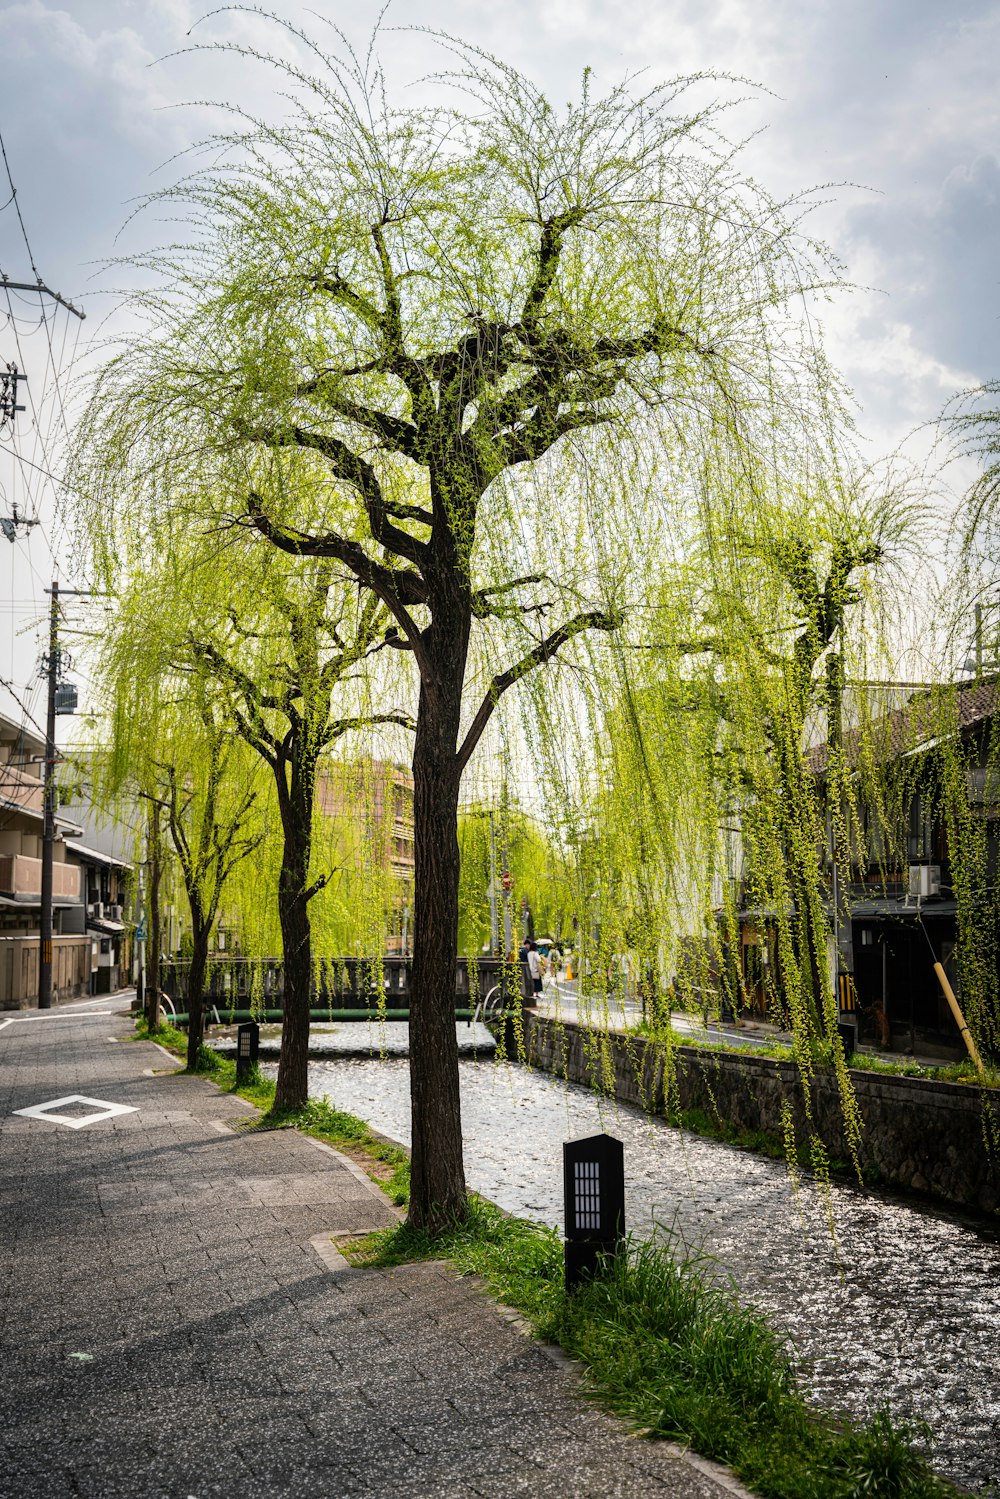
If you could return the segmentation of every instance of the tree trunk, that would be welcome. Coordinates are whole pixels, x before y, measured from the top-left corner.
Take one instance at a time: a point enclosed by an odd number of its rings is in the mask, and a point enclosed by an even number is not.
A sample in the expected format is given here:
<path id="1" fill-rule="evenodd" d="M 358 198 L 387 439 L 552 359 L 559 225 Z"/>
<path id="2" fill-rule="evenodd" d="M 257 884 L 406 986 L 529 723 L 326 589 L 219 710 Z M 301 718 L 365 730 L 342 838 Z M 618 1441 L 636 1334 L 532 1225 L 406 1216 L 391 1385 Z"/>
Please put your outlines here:
<path id="1" fill-rule="evenodd" d="M 308 910 L 308 887 L 316 765 L 315 754 L 307 749 L 301 753 L 293 746 L 289 781 L 285 777 L 285 765 L 280 761 L 275 771 L 283 829 L 283 851 L 278 890 L 278 905 L 283 947 L 283 1022 L 274 1111 L 297 1110 L 305 1106 L 308 1096 L 308 1053 L 312 983 L 311 928 Z"/>
<path id="2" fill-rule="evenodd" d="M 807 1007 L 814 1036 L 827 1035 L 826 1011 L 823 1002 L 828 959 L 826 951 L 820 945 L 814 922 L 815 895 L 806 876 L 794 866 L 790 885 L 795 906 L 800 940 L 799 963 L 803 978 L 803 999 Z"/>
<path id="3" fill-rule="evenodd" d="M 189 900 L 192 918 L 192 956 L 189 970 L 188 987 L 188 1029 L 187 1066 L 189 1070 L 196 1070 L 199 1053 L 204 1041 L 204 994 L 211 926 L 204 918 L 197 898 L 192 898 L 189 891 Z"/>
<path id="4" fill-rule="evenodd" d="M 814 919 L 817 913 L 818 892 L 810 877 L 811 872 L 802 868 L 803 854 L 796 841 L 801 838 L 801 824 L 796 824 L 785 831 L 784 840 L 787 851 L 788 888 L 795 910 L 795 923 L 799 939 L 797 956 L 801 978 L 801 996 L 808 1013 L 813 1035 L 820 1036 L 826 1033 L 825 1012 L 823 1001 L 827 955 L 817 936 Z"/>
<path id="5" fill-rule="evenodd" d="M 410 1005 L 410 1064 L 412 1145 L 409 1225 L 434 1233 L 467 1216 L 468 1200 L 464 1174 L 455 1006 L 459 892 L 458 798 L 460 779 L 456 754 L 468 629 L 459 620 L 441 629 L 442 646 L 432 694 L 421 688 L 413 762 L 414 790 L 414 941 Z"/>
<path id="6" fill-rule="evenodd" d="M 301 885 L 296 892 L 286 888 L 284 868 L 280 879 L 278 901 L 283 947 L 283 1022 L 274 1111 L 297 1110 L 305 1106 L 308 1095 L 308 1053 L 312 978 L 310 921 Z"/>
<path id="7" fill-rule="evenodd" d="M 149 914 L 145 1007 L 147 1026 L 150 1032 L 155 1032 L 160 1026 L 161 932 L 160 892 L 162 872 L 160 815 L 160 807 L 152 801 L 149 807 L 148 836 L 148 859 L 150 879 Z"/>

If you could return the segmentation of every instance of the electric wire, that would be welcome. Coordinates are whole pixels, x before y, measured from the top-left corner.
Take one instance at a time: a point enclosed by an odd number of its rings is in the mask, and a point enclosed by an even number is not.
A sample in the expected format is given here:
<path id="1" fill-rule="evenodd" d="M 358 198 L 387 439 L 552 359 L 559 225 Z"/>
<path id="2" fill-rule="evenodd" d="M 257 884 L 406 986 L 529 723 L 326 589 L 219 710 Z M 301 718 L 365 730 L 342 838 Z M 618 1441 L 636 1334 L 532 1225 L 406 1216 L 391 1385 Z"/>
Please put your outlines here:
<path id="1" fill-rule="evenodd" d="M 68 327 L 64 320 L 62 344 L 58 360 L 55 353 L 50 326 L 52 318 L 47 314 L 39 290 L 40 318 L 33 331 L 41 327 L 44 331 L 48 356 L 46 382 L 50 376 L 64 435 L 68 437 L 69 432 L 59 368 L 65 356 Z M 0 134 L 0 149 L 14 206 L 30 265 L 41 288 L 42 281 L 20 207 L 5 146 Z M 48 448 L 51 441 L 55 412 L 50 410 L 48 421 L 43 430 L 33 393 L 28 389 L 34 424 L 36 446 L 41 446 L 46 472 L 54 478 Z M 9 317 L 23 367 L 24 358 L 9 288 L 5 288 Z M 71 359 L 75 359 L 79 332 L 78 324 Z M 56 496 L 57 516 L 61 507 Z M 33 468 L 40 469 L 38 463 L 32 463 Z"/>
<path id="2" fill-rule="evenodd" d="M 11 200 L 15 209 L 28 254 L 32 270 L 40 284 L 41 278 L 34 260 L 20 208 L 17 199 L 17 191 L 13 182 L 7 155 L 1 133 L 0 136 L 0 147 L 11 193 Z"/>
<path id="3" fill-rule="evenodd" d="M 31 324 L 15 310 L 22 305 L 31 305 L 32 292 L 19 294 L 5 287 L 7 323 L 14 339 L 19 365 L 26 372 L 29 362 L 22 339 L 41 330 L 46 341 L 43 362 L 43 389 L 38 399 L 29 382 L 25 381 L 32 433 L 29 458 L 13 440 L 0 446 L 12 459 L 26 503 L 26 516 L 37 526 L 54 563 L 67 530 L 64 509 L 57 487 L 60 483 L 51 454 L 57 430 L 61 439 L 69 437 L 69 426 L 61 376 L 65 366 L 69 328 L 65 318 L 57 351 L 52 325 L 57 313 L 48 314 L 43 300 L 42 279 L 20 207 L 5 144 L 0 135 L 0 151 L 11 195 L 2 208 L 14 207 L 28 260 L 38 286 L 39 315 Z M 46 586 L 26 545 L 20 552 L 30 573 L 33 596 L 31 604 L 39 619 L 38 630 L 45 627 L 39 599 Z M 35 718 L 9 680 L 0 680 L 34 724 Z M 52 526 L 44 516 L 46 490 L 51 483 Z M 69 361 L 76 359 L 80 330 L 78 322 Z M 11 678 L 14 674 L 14 633 L 11 629 Z M 11 557 L 11 595 L 14 591 L 14 553 Z"/>
<path id="4" fill-rule="evenodd" d="M 0 684 L 10 695 L 21 709 L 23 714 L 40 734 L 44 735 L 44 731 L 30 710 L 25 703 L 18 690 L 10 680 L 0 676 Z"/>

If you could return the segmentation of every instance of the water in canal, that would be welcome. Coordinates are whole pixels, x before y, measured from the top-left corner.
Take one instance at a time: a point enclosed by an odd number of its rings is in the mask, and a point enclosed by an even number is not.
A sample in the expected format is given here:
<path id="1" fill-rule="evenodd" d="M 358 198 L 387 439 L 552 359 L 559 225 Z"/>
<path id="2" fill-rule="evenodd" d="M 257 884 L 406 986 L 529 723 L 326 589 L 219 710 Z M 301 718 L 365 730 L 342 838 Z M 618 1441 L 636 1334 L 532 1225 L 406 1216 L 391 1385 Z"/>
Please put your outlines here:
<path id="1" fill-rule="evenodd" d="M 895 1416 L 927 1420 L 937 1439 L 935 1466 L 974 1491 L 1000 1481 L 1000 1232 L 990 1225 L 835 1183 L 831 1192 L 836 1244 L 821 1196 L 809 1183 L 794 1194 L 785 1164 L 680 1132 L 627 1106 L 602 1101 L 589 1090 L 516 1066 L 471 1060 L 461 1062 L 466 1166 L 470 1187 L 511 1212 L 561 1227 L 561 1142 L 607 1129 L 625 1142 L 628 1229 L 640 1233 L 656 1223 L 674 1226 L 690 1244 L 702 1247 L 732 1274 L 743 1295 L 765 1309 L 789 1332 L 798 1350 L 811 1399 L 862 1420 L 888 1399 Z M 393 1059 L 319 1061 L 310 1066 L 310 1089 L 405 1144 L 409 1137 L 408 1061 Z"/>

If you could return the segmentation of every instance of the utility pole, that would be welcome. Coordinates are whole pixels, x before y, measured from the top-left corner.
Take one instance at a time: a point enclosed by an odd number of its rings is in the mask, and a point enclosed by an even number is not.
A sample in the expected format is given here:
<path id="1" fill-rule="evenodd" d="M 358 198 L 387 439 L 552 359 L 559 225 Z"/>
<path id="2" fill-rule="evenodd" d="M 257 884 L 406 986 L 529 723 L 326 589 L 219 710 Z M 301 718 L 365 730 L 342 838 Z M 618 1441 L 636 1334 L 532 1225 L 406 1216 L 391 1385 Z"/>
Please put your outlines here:
<path id="1" fill-rule="evenodd" d="M 52 1003 L 53 872 L 53 857 L 55 826 L 55 767 L 56 757 L 55 734 L 55 696 L 58 671 L 58 616 L 59 584 L 56 578 L 52 583 L 50 601 L 49 646 L 45 667 L 47 683 L 46 735 L 43 767 L 44 774 L 40 933 L 38 1003 L 39 1009 L 49 1009 Z"/>
<path id="2" fill-rule="evenodd" d="M 50 591 L 49 650 L 44 660 L 43 673 L 47 678 L 47 696 L 44 773 L 40 933 L 38 998 L 39 1009 L 49 1009 L 52 1003 L 53 887 L 53 863 L 55 832 L 56 792 L 55 771 L 58 757 L 55 740 L 55 719 L 58 714 L 72 714 L 76 707 L 76 690 L 70 685 L 63 688 L 60 701 L 58 695 L 63 657 L 58 640 L 60 585 L 54 578 Z M 62 589 L 62 595 L 89 596 L 89 590 Z"/>

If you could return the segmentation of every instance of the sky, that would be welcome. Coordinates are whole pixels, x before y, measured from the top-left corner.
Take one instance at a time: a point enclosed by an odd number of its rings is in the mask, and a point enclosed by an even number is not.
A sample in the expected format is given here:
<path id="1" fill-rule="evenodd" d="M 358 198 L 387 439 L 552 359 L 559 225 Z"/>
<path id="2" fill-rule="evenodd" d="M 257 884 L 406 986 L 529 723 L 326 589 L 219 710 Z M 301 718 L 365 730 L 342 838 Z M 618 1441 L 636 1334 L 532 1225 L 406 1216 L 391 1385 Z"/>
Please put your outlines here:
<path id="1" fill-rule="evenodd" d="M 730 88 L 745 99 L 729 120 L 730 132 L 753 137 L 747 155 L 756 177 L 776 196 L 830 183 L 815 224 L 840 257 L 852 286 L 825 314 L 829 351 L 855 393 L 858 423 L 870 456 L 928 446 L 928 427 L 954 392 L 1000 375 L 1000 101 L 995 82 L 1000 55 L 1000 6 L 977 0 L 741 0 L 393 0 L 386 17 L 385 54 L 389 78 L 410 79 L 429 56 L 426 43 L 407 28 L 445 29 L 518 65 L 559 102 L 576 93 L 584 67 L 594 68 L 596 87 L 641 72 L 641 86 L 679 74 L 712 70 L 751 80 L 758 89 Z M 206 16 L 205 0 L 20 0 L 0 4 L 0 129 L 34 261 L 44 282 L 87 312 L 85 323 L 47 302 L 48 326 L 40 327 L 38 298 L 11 299 L 16 325 L 0 297 L 0 366 L 12 358 L 28 371 L 33 408 L 18 417 L 15 433 L 0 438 L 0 517 L 16 504 L 42 521 L 11 544 L 0 536 L 0 711 L 21 715 L 4 682 L 41 718 L 38 622 L 46 606 L 44 589 L 56 566 L 65 586 L 86 584 L 69 515 L 41 473 L 55 449 L 63 415 L 47 371 L 54 365 L 66 381 L 72 354 L 102 338 L 102 324 L 115 305 L 115 273 L 102 268 L 117 252 L 153 241 L 164 232 L 147 214 L 121 231 L 138 197 L 171 180 L 177 154 L 208 133 L 221 116 L 198 101 L 234 98 L 268 111 L 273 80 L 265 70 L 192 49 L 198 40 L 233 39 L 273 52 L 282 42 L 272 23 L 243 9 Z M 308 7 L 286 2 L 274 9 L 320 36 L 331 21 L 363 47 L 376 12 L 354 0 L 312 0 Z M 0 165 L 0 270 L 13 280 L 33 280 L 28 253 Z"/>

